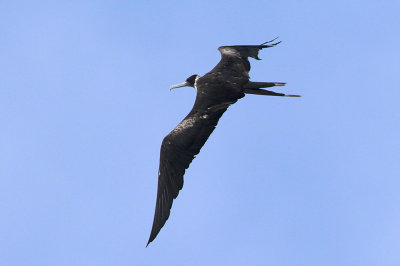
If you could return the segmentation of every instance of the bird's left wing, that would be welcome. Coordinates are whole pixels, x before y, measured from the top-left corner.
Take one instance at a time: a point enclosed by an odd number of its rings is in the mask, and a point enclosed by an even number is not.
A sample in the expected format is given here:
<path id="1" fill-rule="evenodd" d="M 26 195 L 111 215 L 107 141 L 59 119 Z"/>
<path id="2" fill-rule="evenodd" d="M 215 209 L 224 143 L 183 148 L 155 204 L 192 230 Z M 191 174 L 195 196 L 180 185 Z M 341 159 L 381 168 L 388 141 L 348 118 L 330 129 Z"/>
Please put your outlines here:
<path id="1" fill-rule="evenodd" d="M 177 127 L 166 136 L 162 142 L 160 154 L 160 162 L 158 176 L 158 184 L 156 205 L 154 219 L 150 237 L 147 245 L 153 241 L 165 223 L 169 216 L 173 201 L 178 195 L 183 185 L 183 178 L 185 171 L 207 140 L 215 128 L 220 118 L 230 105 L 237 101 L 226 102 L 212 107 L 205 110 L 197 110 L 193 109 Z"/>

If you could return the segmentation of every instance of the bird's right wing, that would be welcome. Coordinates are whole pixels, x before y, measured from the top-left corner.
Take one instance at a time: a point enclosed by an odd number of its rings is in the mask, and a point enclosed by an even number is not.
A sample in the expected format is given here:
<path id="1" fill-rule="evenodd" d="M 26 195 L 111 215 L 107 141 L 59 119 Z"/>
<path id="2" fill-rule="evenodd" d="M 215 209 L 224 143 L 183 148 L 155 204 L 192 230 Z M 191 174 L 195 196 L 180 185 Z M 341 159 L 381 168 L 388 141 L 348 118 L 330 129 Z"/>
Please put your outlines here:
<path id="1" fill-rule="evenodd" d="M 265 42 L 259 45 L 244 45 L 222 46 L 217 49 L 221 52 L 222 57 L 227 56 L 239 56 L 242 58 L 246 58 L 251 57 L 257 60 L 262 60 L 258 57 L 258 53 L 260 49 L 273 47 L 279 44 L 281 42 L 274 42 L 278 37 L 270 41 L 266 42 Z"/>
<path id="2" fill-rule="evenodd" d="M 192 110 L 180 124 L 164 138 L 161 146 L 160 157 L 160 162 L 158 176 L 158 184 L 156 205 L 154 219 L 150 237 L 147 245 L 153 241 L 165 223 L 169 216 L 173 201 L 178 195 L 183 185 L 183 178 L 185 171 L 207 140 L 215 128 L 220 118 L 230 105 L 237 101 L 231 101 L 203 110 Z"/>

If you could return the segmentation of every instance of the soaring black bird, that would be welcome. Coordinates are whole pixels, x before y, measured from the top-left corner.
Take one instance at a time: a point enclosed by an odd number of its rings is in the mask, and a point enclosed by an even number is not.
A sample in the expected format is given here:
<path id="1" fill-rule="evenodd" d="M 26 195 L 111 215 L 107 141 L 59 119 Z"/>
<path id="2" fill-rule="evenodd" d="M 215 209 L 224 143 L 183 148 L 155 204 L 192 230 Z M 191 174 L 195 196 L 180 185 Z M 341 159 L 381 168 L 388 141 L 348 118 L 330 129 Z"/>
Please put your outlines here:
<path id="1" fill-rule="evenodd" d="M 219 63 L 209 72 L 201 77 L 195 74 L 186 79 L 184 83 L 172 86 L 170 89 L 187 86 L 196 88 L 197 93 L 195 102 L 191 111 L 163 140 L 161 145 L 157 195 L 154 219 L 150 236 L 147 245 L 153 241 L 169 217 L 173 201 L 177 196 L 183 185 L 183 178 L 185 171 L 207 140 L 215 128 L 220 118 L 230 105 L 247 94 L 298 97 L 300 95 L 287 95 L 266 90 L 260 88 L 286 85 L 281 82 L 249 82 L 249 72 L 250 68 L 249 57 L 259 60 L 258 53 L 260 49 L 273 47 L 281 42 L 274 42 L 276 39 L 257 45 L 246 45 L 222 46 L 218 48 L 222 57 Z"/>

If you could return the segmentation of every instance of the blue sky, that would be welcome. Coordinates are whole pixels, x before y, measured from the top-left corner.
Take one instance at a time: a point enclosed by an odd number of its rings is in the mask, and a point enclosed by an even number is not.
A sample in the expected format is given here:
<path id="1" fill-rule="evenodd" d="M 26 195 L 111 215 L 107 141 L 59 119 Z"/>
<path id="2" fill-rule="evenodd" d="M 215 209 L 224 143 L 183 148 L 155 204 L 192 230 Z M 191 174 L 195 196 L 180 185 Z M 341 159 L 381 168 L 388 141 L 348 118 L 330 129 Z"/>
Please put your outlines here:
<path id="1" fill-rule="evenodd" d="M 156 2 L 120 1 L 2 1 L 0 12 L 0 148 L 0 265 L 400 265 L 400 152 L 399 72 L 400 68 L 399 1 L 206 1 L 195 2 L 175 1 Z M 280 45 L 260 52 L 261 61 L 252 60 L 251 80 L 256 81 L 281 81 L 289 84 L 276 90 L 304 96 L 299 98 L 247 96 L 229 109 L 220 120 L 219 125 L 185 175 L 185 185 L 173 207 L 170 218 L 155 241 L 145 249 L 152 223 L 156 193 L 159 150 L 163 137 L 179 123 L 192 107 L 196 91 L 188 87 L 169 92 L 169 86 L 183 81 L 191 74 L 206 74 L 219 60 L 218 45 L 259 44 L 277 36 L 283 41 Z"/>

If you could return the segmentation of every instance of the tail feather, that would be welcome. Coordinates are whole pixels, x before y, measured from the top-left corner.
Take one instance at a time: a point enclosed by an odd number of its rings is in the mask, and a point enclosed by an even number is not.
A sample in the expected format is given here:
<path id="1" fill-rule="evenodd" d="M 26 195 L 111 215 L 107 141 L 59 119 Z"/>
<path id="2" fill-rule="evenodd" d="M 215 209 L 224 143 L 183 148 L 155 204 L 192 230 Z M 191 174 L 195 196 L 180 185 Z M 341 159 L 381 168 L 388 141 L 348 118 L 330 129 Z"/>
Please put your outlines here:
<path id="1" fill-rule="evenodd" d="M 271 91 L 262 89 L 258 89 L 246 88 L 245 90 L 244 88 L 244 93 L 249 94 L 261 95 L 274 96 L 294 97 L 302 97 L 299 95 L 287 95 L 282 93 L 278 93 Z"/>
<path id="2" fill-rule="evenodd" d="M 284 86 L 287 84 L 283 82 L 255 82 L 249 81 L 248 83 L 243 86 L 246 89 L 255 89 L 271 87 L 278 86 Z"/>

